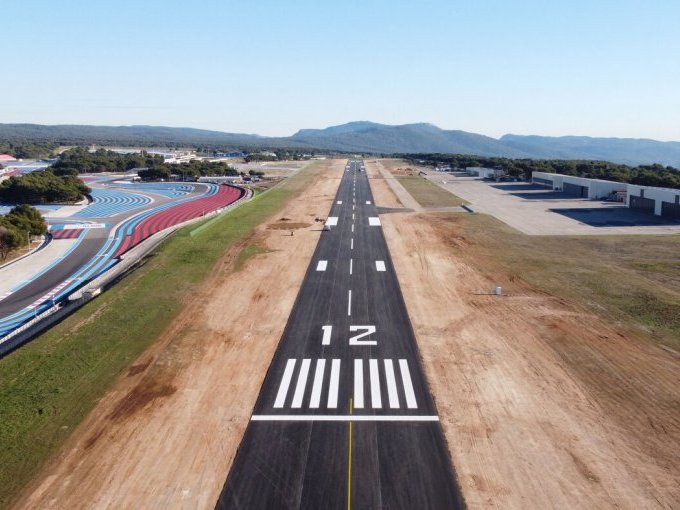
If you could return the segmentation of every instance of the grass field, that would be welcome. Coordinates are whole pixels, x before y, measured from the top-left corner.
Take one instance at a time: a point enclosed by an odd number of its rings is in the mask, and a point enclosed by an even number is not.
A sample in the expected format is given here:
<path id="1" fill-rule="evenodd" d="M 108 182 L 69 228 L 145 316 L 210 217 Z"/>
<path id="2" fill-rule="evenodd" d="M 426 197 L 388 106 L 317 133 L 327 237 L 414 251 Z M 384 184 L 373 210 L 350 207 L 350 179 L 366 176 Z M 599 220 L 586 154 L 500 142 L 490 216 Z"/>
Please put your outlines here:
<path id="1" fill-rule="evenodd" d="M 459 206 L 465 202 L 463 200 L 422 177 L 418 176 L 396 176 L 396 178 L 420 205 L 425 208 L 434 207 L 452 207 Z"/>
<path id="2" fill-rule="evenodd" d="M 63 443 L 116 379 L 168 326 L 192 292 L 208 275 L 216 261 L 233 244 L 280 209 L 308 185 L 314 164 L 274 188 L 244 204 L 193 236 L 188 233 L 197 226 L 190 226 L 176 233 L 149 257 L 144 265 L 114 287 L 38 338 L 0 361 L 0 507 L 7 507 L 39 468 Z M 246 249 L 241 261 L 258 253 L 261 248 Z"/>
<path id="3" fill-rule="evenodd" d="M 492 217 L 485 215 L 467 215 L 454 220 L 464 231 L 463 253 L 468 253 L 482 271 L 498 271 L 504 273 L 510 281 L 520 278 L 536 288 L 582 304 L 594 312 L 649 332 L 657 342 L 680 351 L 680 265 L 677 260 L 680 249 L 680 236 L 576 236 L 572 237 L 552 236 L 529 236 L 519 233 Z"/>

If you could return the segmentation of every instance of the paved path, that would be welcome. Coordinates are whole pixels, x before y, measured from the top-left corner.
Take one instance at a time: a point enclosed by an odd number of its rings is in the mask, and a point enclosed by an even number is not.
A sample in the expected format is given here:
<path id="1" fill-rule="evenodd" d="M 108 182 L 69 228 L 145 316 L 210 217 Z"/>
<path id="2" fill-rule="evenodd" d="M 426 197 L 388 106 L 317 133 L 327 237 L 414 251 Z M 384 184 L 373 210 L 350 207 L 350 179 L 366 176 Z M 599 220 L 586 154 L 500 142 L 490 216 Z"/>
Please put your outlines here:
<path id="1" fill-rule="evenodd" d="M 421 363 L 418 350 L 365 172 L 360 161 L 349 163 L 327 222 L 332 230 L 323 232 L 278 348 L 264 382 L 250 422 L 216 507 L 220 508 L 308 508 L 312 509 L 357 508 L 461 508 L 462 500 Z"/>

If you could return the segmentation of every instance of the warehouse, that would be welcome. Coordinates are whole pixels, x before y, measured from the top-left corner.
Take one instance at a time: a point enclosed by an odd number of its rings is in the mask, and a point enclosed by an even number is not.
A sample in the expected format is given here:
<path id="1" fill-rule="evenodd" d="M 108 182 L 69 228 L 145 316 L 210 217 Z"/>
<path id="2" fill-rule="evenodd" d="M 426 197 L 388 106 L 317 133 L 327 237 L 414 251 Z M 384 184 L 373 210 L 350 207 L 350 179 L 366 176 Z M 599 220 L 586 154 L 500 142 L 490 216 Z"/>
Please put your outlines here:
<path id="1" fill-rule="evenodd" d="M 628 187 L 628 196 L 627 203 L 628 207 L 644 212 L 651 213 L 672 220 L 680 220 L 680 190 L 674 189 L 659 188 L 635 185 L 630 184 Z"/>
<path id="2" fill-rule="evenodd" d="M 538 185 L 550 187 L 552 190 L 561 191 L 568 195 L 579 198 L 594 199 L 608 199 L 625 193 L 627 188 L 627 184 L 618 182 L 558 174 L 554 174 L 541 172 L 532 172 L 532 183 Z"/>
<path id="3" fill-rule="evenodd" d="M 491 179 L 498 180 L 505 175 L 505 171 L 503 169 L 495 168 L 473 167 L 466 167 L 465 171 L 468 175 L 473 176 L 478 176 L 484 179 Z"/>

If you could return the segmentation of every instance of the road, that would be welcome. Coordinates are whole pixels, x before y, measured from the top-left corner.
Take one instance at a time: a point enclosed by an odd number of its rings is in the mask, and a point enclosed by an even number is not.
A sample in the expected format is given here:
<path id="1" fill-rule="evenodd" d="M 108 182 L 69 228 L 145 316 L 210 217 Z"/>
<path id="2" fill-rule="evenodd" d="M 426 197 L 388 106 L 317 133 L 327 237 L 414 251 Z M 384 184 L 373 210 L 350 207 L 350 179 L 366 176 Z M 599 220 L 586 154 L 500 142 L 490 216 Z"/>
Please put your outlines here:
<path id="1" fill-rule="evenodd" d="M 360 161 L 349 161 L 328 219 L 330 230 L 323 232 L 279 345 L 264 382 L 251 419 L 216 507 L 231 509 L 298 508 L 463 508 L 463 502 L 419 357 L 417 345 L 381 227 L 367 177 Z"/>

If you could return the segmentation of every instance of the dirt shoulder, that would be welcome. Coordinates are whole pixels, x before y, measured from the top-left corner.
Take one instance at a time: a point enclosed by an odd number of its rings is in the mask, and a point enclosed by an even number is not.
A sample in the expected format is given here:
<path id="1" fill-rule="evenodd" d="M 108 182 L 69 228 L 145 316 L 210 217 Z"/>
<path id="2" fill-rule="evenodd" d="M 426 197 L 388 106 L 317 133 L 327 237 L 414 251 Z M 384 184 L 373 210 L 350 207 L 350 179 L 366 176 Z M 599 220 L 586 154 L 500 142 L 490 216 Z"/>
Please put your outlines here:
<path id="1" fill-rule="evenodd" d="M 644 336 L 616 326 L 583 308 L 580 304 L 552 296 L 485 264 L 459 214 L 397 212 L 380 216 L 450 450 L 469 507 L 534 508 L 672 508 L 680 498 L 680 476 L 676 460 L 680 455 L 680 361 Z M 376 204 L 387 209 L 401 206 L 376 163 L 366 162 Z M 509 295 L 499 298 L 487 294 L 501 281 Z"/>
<path id="2" fill-rule="evenodd" d="M 45 468 L 16 506 L 22 508 L 212 508 L 222 488 L 275 349 L 281 335 L 320 233 L 315 218 L 324 218 L 329 210 L 344 168 L 344 160 L 324 162 L 300 200 L 290 202 L 283 211 L 227 252 L 217 265 L 209 279 L 189 300 L 185 309 L 160 339 L 153 344 L 118 381 L 71 437 L 59 456 Z M 279 226 L 290 222 L 285 231 Z M 237 261 L 240 270 L 233 273 Z"/>

